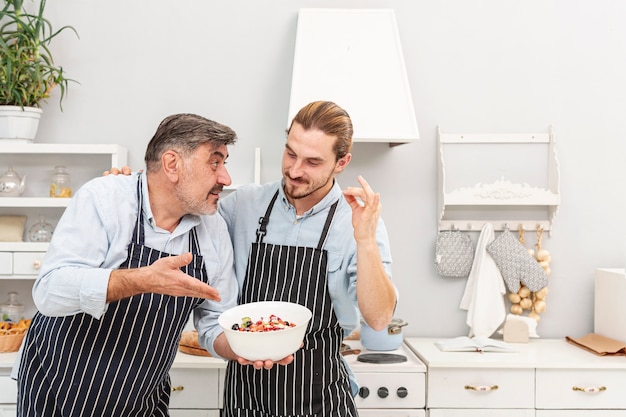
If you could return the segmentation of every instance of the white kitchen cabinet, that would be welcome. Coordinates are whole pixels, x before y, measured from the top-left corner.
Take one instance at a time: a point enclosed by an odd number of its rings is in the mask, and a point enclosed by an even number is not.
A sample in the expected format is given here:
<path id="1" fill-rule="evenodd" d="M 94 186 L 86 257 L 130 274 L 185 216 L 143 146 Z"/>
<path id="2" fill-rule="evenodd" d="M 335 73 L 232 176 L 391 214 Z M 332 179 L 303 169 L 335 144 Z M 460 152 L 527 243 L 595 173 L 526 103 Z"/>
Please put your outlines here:
<path id="1" fill-rule="evenodd" d="M 430 417 L 480 417 L 528 417 L 601 416 L 605 417 L 626 416 L 626 398 L 623 394 L 623 383 L 626 379 L 626 362 L 622 356 L 598 356 L 562 340 L 549 339 L 543 340 L 532 339 L 529 343 L 511 344 L 517 351 L 512 353 L 442 352 L 433 344 L 437 339 L 408 338 L 406 342 L 427 366 L 427 408 Z M 467 389 L 472 386 L 479 389 Z"/>
<path id="2" fill-rule="evenodd" d="M 220 359 L 209 357 L 189 355 L 178 351 L 170 372 L 172 390 L 170 401 L 170 416 L 175 417 L 218 417 L 223 403 L 223 387 L 224 371 L 226 367 L 226 362 Z M 15 407 L 17 395 L 16 381 L 10 378 L 11 370 L 17 356 L 17 352 L 0 354 L 0 417 L 15 417 Z"/>
<path id="3" fill-rule="evenodd" d="M 541 228 L 546 231 L 550 230 L 560 202 L 559 187 L 559 166 L 556 151 L 555 136 L 551 128 L 548 133 L 514 134 L 458 134 L 438 132 L 438 198 L 439 230 L 455 229 L 473 231 L 480 231 L 485 223 L 491 223 L 495 230 L 502 230 L 508 226 L 511 230 L 534 230 Z"/>
<path id="4" fill-rule="evenodd" d="M 184 368 L 173 368 L 170 373 L 172 388 L 172 393 L 170 399 L 170 408 L 206 409 L 217 409 L 222 402 L 222 384 L 218 369 L 203 370 L 201 373 L 194 369 Z"/>
<path id="5" fill-rule="evenodd" d="M 535 416 L 536 417 L 622 417 L 626 416 L 626 412 L 623 410 L 537 410 Z"/>
<path id="6" fill-rule="evenodd" d="M 499 408 L 504 409 L 508 408 L 529 409 L 534 408 L 534 371 L 530 369 L 507 369 L 505 373 L 500 369 L 489 369 L 433 368 L 428 370 L 427 376 L 428 380 L 428 404 L 430 408 L 488 408 Z"/>
<path id="7" fill-rule="evenodd" d="M 223 406 L 224 374 L 227 362 L 221 359 L 190 355 L 178 352 L 170 373 L 172 389 L 170 400 L 170 417 L 219 417 L 219 411 Z"/>
<path id="8" fill-rule="evenodd" d="M 491 409 L 478 408 L 474 409 L 433 409 L 429 410 L 429 417 L 536 417 L 535 410 L 531 409 Z"/>
<path id="9" fill-rule="evenodd" d="M 197 410 L 175 409 L 170 409 L 169 411 L 170 417 L 219 417 L 220 414 L 219 410 Z"/>

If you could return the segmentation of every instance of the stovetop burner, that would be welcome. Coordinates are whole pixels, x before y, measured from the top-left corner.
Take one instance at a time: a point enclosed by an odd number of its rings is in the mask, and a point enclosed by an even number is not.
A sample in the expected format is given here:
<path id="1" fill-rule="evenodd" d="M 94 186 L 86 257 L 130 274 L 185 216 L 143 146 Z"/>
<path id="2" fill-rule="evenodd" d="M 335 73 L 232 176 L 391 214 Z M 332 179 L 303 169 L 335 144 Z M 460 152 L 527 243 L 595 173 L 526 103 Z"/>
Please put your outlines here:
<path id="1" fill-rule="evenodd" d="M 407 361 L 407 357 L 403 355 L 398 354 L 382 353 L 364 353 L 357 356 L 357 361 L 368 363 L 380 364 L 401 363 Z"/>
<path id="2" fill-rule="evenodd" d="M 344 342 L 347 343 L 354 353 L 343 356 L 346 361 L 354 372 L 358 373 L 365 372 L 384 373 L 391 374 L 417 372 L 426 372 L 426 367 L 410 349 L 404 342 L 398 349 L 387 351 L 376 351 L 365 349 L 361 344 L 359 340 L 348 340 Z M 372 355 L 375 358 L 382 356 L 382 361 L 370 361 Z"/>

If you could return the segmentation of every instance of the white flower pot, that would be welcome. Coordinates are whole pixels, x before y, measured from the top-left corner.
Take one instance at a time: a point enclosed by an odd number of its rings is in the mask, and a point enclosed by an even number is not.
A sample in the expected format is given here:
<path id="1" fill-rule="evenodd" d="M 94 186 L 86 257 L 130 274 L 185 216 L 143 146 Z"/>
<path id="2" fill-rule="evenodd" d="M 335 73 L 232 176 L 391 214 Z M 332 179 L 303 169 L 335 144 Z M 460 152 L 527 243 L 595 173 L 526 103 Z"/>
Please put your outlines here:
<path id="1" fill-rule="evenodd" d="M 33 107 L 7 106 L 0 106 L 0 140 L 11 140 L 25 142 L 32 142 L 36 136 L 42 111 L 41 109 Z"/>

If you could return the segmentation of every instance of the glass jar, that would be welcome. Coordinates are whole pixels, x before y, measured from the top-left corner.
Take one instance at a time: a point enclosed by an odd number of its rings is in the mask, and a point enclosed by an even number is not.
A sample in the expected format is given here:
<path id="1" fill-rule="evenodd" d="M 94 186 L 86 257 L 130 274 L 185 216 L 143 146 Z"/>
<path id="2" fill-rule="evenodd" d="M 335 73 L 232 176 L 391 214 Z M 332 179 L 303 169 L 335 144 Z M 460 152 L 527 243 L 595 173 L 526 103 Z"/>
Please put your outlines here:
<path id="1" fill-rule="evenodd" d="M 72 190 L 70 184 L 70 175 L 66 170 L 65 166 L 56 166 L 51 178 L 50 189 L 50 197 L 57 198 L 67 198 L 72 196 Z"/>
<path id="2" fill-rule="evenodd" d="M 8 322 L 12 322 L 16 323 L 24 318 L 24 305 L 19 302 L 18 296 L 18 292 L 9 292 L 8 294 L 9 298 L 1 305 L 0 304 L 0 309 L 2 321 Z"/>
<path id="3" fill-rule="evenodd" d="M 50 223 L 46 222 L 45 217 L 42 215 L 39 216 L 39 221 L 31 226 L 28 231 L 28 237 L 29 241 L 34 242 L 50 242 L 54 229 L 54 228 Z"/>

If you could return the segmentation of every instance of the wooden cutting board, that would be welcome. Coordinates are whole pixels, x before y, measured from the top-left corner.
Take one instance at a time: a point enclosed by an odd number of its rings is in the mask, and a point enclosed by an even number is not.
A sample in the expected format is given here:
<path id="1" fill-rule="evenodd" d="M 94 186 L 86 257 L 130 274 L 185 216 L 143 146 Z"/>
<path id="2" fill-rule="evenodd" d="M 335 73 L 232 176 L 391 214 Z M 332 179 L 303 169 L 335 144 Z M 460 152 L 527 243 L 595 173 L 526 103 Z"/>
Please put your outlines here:
<path id="1" fill-rule="evenodd" d="M 188 354 L 200 356 L 211 356 L 211 354 L 205 349 L 200 346 L 198 342 L 198 336 L 197 331 L 193 330 L 194 331 L 184 331 L 181 336 L 179 344 L 179 351 Z"/>

